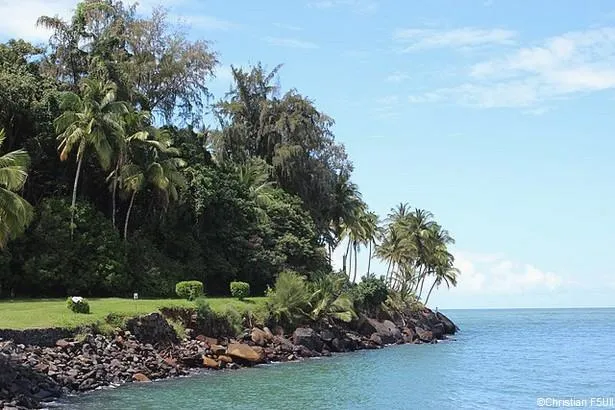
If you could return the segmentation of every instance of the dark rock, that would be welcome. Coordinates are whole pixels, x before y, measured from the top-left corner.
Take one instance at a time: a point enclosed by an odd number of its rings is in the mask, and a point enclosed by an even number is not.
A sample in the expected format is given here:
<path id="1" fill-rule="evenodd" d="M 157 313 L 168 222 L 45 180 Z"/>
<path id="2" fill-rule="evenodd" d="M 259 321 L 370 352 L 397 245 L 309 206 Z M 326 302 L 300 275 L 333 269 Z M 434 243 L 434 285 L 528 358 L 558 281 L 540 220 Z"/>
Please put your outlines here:
<path id="1" fill-rule="evenodd" d="M 280 350 L 280 351 L 288 353 L 293 351 L 293 347 L 294 347 L 291 341 L 281 336 L 275 335 L 273 341 L 274 346 L 278 346 Z"/>
<path id="2" fill-rule="evenodd" d="M 369 337 L 375 332 L 381 339 L 383 344 L 393 344 L 403 339 L 401 333 L 395 324 L 388 320 L 381 322 L 371 318 L 365 318 L 359 329 L 359 333 L 364 336 Z"/>
<path id="3" fill-rule="evenodd" d="M 321 340 L 327 343 L 330 343 L 336 336 L 334 332 L 332 330 L 328 329 L 325 329 L 320 332 L 320 336 Z"/>
<path id="4" fill-rule="evenodd" d="M 455 334 L 457 330 L 459 330 L 457 326 L 447 317 L 443 314 L 437 311 L 436 316 L 444 326 L 444 330 L 445 334 Z"/>
<path id="5" fill-rule="evenodd" d="M 415 329 L 417 335 L 419 340 L 425 342 L 429 343 L 430 342 L 434 339 L 434 337 L 431 331 L 429 331 L 417 326 Z"/>
<path id="6" fill-rule="evenodd" d="M 293 343 L 296 345 L 300 345 L 305 347 L 311 350 L 321 352 L 323 345 L 322 341 L 314 329 L 310 328 L 297 328 L 293 334 Z"/>
<path id="7" fill-rule="evenodd" d="M 378 334 L 379 333 L 372 333 L 372 334 L 370 337 L 370 341 L 379 346 L 383 344 L 383 342 L 381 338 Z"/>
<path id="8" fill-rule="evenodd" d="M 175 344 L 179 342 L 176 333 L 169 323 L 164 319 L 160 313 L 153 313 L 148 315 L 142 316 L 137 318 L 129 319 L 126 324 L 127 329 L 134 335 L 136 339 L 143 343 L 149 343 L 159 345 Z"/>

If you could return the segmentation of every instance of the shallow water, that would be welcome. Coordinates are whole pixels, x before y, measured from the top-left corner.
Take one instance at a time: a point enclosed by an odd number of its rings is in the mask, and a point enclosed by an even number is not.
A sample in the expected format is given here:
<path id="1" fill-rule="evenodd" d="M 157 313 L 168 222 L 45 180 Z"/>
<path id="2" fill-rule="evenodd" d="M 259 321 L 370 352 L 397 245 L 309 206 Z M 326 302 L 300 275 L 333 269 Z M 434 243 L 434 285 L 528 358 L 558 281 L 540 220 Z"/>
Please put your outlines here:
<path id="1" fill-rule="evenodd" d="M 301 362 L 269 365 L 235 371 L 206 372 L 193 377 L 142 384 L 130 384 L 116 389 L 97 391 L 69 399 L 61 404 L 62 409 L 167 409 L 171 408 L 228 409 L 471 409 L 479 408 L 498 409 L 537 408 L 538 398 L 568 399 L 572 397 L 588 400 L 586 407 L 590 407 L 590 397 L 615 397 L 615 309 L 529 309 L 525 310 L 453 310 L 444 312 L 463 330 L 452 341 L 431 345 L 401 345 L 378 350 L 335 355 L 331 358 L 312 359 Z M 562 401 L 559 407 L 566 407 Z"/>

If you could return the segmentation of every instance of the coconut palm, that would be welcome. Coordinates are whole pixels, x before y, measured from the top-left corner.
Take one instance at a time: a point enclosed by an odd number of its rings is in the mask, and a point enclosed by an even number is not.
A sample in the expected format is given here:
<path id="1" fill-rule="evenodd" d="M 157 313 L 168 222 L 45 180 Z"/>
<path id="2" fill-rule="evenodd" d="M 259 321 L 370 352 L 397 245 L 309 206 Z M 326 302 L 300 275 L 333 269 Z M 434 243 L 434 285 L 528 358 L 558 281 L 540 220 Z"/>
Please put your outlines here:
<path id="1" fill-rule="evenodd" d="M 61 161 L 67 160 L 70 154 L 76 149 L 77 167 L 74 180 L 71 207 L 71 237 L 74 230 L 74 214 L 78 185 L 84 159 L 92 151 L 98 158 L 99 163 L 104 171 L 109 169 L 118 139 L 124 135 L 123 126 L 123 115 L 128 112 L 125 102 L 116 102 L 116 87 L 113 82 L 90 79 L 86 79 L 81 82 L 81 96 L 71 92 L 64 94 L 61 107 L 64 112 L 53 122 L 58 133 L 60 156 Z"/>
<path id="2" fill-rule="evenodd" d="M 127 239 L 129 222 L 135 199 L 138 193 L 149 185 L 164 196 L 164 208 L 168 207 L 168 201 L 178 199 L 177 188 L 185 184 L 185 180 L 180 171 L 186 164 L 179 156 L 179 151 L 171 146 L 171 142 L 164 133 L 153 133 L 150 139 L 134 138 L 131 142 L 130 153 L 131 161 L 122 167 L 120 174 L 120 185 L 123 191 L 131 196 L 124 223 L 124 239 Z"/>
<path id="3" fill-rule="evenodd" d="M 435 272 L 436 277 L 429 291 L 425 300 L 424 304 L 427 305 L 429 299 L 434 287 L 439 286 L 443 281 L 446 285 L 448 289 L 451 286 L 457 286 L 457 277 L 460 273 L 459 269 L 455 268 L 453 265 L 453 258 L 447 262 L 447 263 L 443 265 L 438 267 Z"/>
<path id="4" fill-rule="evenodd" d="M 23 232 L 32 219 L 33 215 L 33 211 L 31 205 L 16 192 L 22 189 L 28 176 L 27 171 L 30 161 L 29 154 L 24 150 L 20 149 L 0 156 L 0 247 L 4 247 L 9 239 L 12 239 Z M 5 137 L 4 129 L 0 129 L 0 146 L 4 144 Z"/>

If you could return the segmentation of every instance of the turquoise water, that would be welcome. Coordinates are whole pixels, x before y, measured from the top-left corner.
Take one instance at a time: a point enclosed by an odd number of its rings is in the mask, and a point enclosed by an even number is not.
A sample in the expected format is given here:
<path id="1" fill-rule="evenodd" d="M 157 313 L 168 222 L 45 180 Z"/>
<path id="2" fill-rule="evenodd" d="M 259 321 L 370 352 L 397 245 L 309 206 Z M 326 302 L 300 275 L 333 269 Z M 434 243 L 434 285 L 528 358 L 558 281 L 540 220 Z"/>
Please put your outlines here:
<path id="1" fill-rule="evenodd" d="M 402 345 L 374 351 L 363 351 L 294 363 L 266 365 L 255 368 L 202 374 L 193 377 L 138 385 L 134 384 L 111 390 L 97 391 L 70 400 L 61 407 L 72 409 L 347 409 L 537 409 L 537 399 L 541 397 L 561 399 L 570 398 L 615 397 L 615 309 L 579 309 L 529 310 L 453 310 L 444 312 L 463 329 L 452 341 L 431 345 Z"/>

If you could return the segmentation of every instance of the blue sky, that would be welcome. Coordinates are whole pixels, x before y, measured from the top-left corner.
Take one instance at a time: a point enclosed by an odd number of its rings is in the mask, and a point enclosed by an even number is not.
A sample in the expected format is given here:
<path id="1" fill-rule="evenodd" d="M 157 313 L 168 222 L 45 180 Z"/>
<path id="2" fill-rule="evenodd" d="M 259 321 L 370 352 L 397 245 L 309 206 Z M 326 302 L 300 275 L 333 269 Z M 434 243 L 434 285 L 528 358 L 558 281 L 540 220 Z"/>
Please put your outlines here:
<path id="1" fill-rule="evenodd" d="M 462 274 L 457 290 L 439 289 L 432 302 L 440 308 L 613 306 L 615 254 L 613 250 L 615 219 L 614 203 L 615 151 L 613 107 L 615 103 L 615 4 L 609 1 L 506 1 L 498 0 L 405 2 L 388 0 L 312 0 L 244 2 L 173 0 L 164 3 L 172 15 L 189 26 L 192 37 L 210 40 L 222 63 L 210 88 L 218 98 L 229 88 L 230 65 L 243 66 L 261 61 L 267 68 L 284 63 L 279 82 L 283 89 L 296 88 L 336 120 L 335 134 L 345 145 L 356 167 L 355 178 L 370 206 L 382 216 L 400 201 L 431 210 L 457 240 L 454 250 Z M 46 33 L 33 27 L 39 14 L 67 15 L 77 2 L 66 0 L 0 0 L 0 15 L 7 16 L 0 27 L 0 38 L 19 36 L 42 42 Z M 144 12 L 159 2 L 147 0 L 140 6 Z M 364 250 L 360 266 L 366 266 Z"/>

